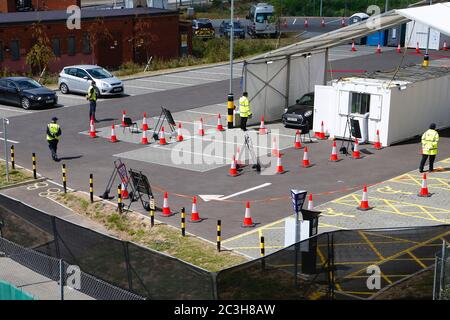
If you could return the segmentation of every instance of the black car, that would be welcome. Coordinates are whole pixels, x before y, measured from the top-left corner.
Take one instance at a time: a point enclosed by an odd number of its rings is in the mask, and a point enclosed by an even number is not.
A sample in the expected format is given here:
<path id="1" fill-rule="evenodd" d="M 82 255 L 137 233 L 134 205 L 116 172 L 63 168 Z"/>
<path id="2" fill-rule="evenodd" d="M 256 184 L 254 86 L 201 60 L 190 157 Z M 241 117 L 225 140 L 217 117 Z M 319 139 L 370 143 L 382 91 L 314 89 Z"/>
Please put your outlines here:
<path id="1" fill-rule="evenodd" d="M 288 107 L 285 112 L 282 116 L 282 122 L 287 128 L 288 126 L 298 128 L 302 130 L 302 132 L 309 132 L 309 130 L 312 130 L 313 122 L 314 96 L 313 92 L 304 95 L 296 101 L 296 104 Z"/>
<path id="2" fill-rule="evenodd" d="M 43 86 L 31 78 L 23 77 L 9 77 L 7 78 L 0 78 L 0 103 L 2 103 L 20 106 L 24 109 L 28 109 L 38 107 L 44 107 L 56 105 L 58 100 L 55 92 Z"/>
<path id="3" fill-rule="evenodd" d="M 245 31 L 240 22 L 236 21 L 233 24 L 233 34 L 235 38 L 238 38 L 245 39 Z M 221 26 L 220 24 L 219 31 L 220 35 L 221 35 L 225 37 L 229 37 L 231 33 L 231 25 L 230 21 L 222 21 Z"/>

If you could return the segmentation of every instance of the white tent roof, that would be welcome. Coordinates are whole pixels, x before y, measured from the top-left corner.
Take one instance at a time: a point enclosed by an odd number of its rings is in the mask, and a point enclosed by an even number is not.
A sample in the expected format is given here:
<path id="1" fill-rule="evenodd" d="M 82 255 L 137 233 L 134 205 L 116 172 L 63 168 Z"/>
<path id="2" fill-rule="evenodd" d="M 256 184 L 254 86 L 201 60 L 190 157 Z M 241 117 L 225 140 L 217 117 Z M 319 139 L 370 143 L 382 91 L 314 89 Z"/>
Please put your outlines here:
<path id="1" fill-rule="evenodd" d="M 395 13 L 414 21 L 427 25 L 434 29 L 439 31 L 449 36 L 450 36 L 450 1 L 445 3 L 440 3 L 429 6 L 425 6 L 414 8 L 401 9 L 395 10 Z"/>

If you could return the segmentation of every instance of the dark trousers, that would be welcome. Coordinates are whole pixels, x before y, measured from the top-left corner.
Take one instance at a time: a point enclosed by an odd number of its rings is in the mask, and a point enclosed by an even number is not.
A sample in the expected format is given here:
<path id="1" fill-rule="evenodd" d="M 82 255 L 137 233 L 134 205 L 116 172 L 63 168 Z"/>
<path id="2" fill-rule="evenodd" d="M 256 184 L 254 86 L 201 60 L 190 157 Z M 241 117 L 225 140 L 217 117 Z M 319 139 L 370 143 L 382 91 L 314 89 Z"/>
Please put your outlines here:
<path id="1" fill-rule="evenodd" d="M 429 171 L 433 171 L 434 167 L 434 163 L 436 156 L 437 155 L 427 155 L 423 154 L 422 157 L 420 164 L 419 170 L 422 171 L 424 171 L 424 167 L 426 162 L 429 156 Z"/>
<path id="2" fill-rule="evenodd" d="M 90 104 L 89 119 L 92 119 L 93 116 L 94 120 L 96 120 L 96 114 L 95 116 L 96 110 L 96 101 L 94 101 L 90 100 Z"/>
<path id="3" fill-rule="evenodd" d="M 240 118 L 241 124 L 240 122 L 241 126 L 240 125 L 241 129 L 241 130 L 246 131 L 247 131 L 247 127 L 246 129 L 248 117 L 242 117 Z"/>
<path id="4" fill-rule="evenodd" d="M 52 159 L 56 161 L 58 159 L 57 154 L 57 146 L 59 141 L 57 140 L 50 140 L 49 142 L 48 140 L 49 148 L 50 150 L 52 155 Z"/>

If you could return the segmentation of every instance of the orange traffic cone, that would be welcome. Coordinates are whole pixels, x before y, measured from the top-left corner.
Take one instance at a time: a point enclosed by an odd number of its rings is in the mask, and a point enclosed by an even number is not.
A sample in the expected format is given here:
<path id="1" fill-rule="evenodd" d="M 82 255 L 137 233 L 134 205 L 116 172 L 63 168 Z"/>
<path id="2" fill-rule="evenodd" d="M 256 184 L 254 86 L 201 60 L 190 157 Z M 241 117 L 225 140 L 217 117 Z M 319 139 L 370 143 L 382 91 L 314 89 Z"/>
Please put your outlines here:
<path id="1" fill-rule="evenodd" d="M 260 127 L 259 129 L 259 133 L 260 135 L 264 135 L 268 133 L 266 128 L 265 127 L 264 120 L 264 116 L 262 116 L 261 119 Z"/>
<path id="2" fill-rule="evenodd" d="M 217 130 L 219 131 L 223 131 L 225 130 L 222 125 L 220 112 L 218 115 L 217 122 Z"/>
<path id="3" fill-rule="evenodd" d="M 125 119 L 126 115 L 126 111 L 123 111 L 122 116 L 122 121 L 121 125 L 122 127 L 126 127 Z"/>
<path id="4" fill-rule="evenodd" d="M 296 131 L 294 147 L 296 149 L 300 149 L 302 148 L 301 141 L 301 134 L 300 130 L 298 130 Z"/>
<path id="5" fill-rule="evenodd" d="M 444 51 L 448 51 L 447 41 L 445 39 L 444 41 L 442 50 Z"/>
<path id="6" fill-rule="evenodd" d="M 307 210 L 314 210 L 314 207 L 313 198 L 312 194 L 309 194 L 308 204 L 307 206 Z"/>
<path id="7" fill-rule="evenodd" d="M 90 128 L 89 133 L 91 138 L 96 138 L 97 136 L 96 137 L 96 132 L 94 120 L 94 117 L 91 117 L 90 124 Z"/>
<path id="8" fill-rule="evenodd" d="M 198 133 L 200 136 L 204 136 L 205 134 L 205 132 L 203 126 L 203 120 L 204 119 L 200 118 L 200 124 Z"/>
<path id="9" fill-rule="evenodd" d="M 148 141 L 146 132 L 148 131 L 144 130 L 142 132 L 141 144 L 145 145 L 149 143 Z"/>
<path id="10" fill-rule="evenodd" d="M 149 130 L 148 124 L 147 123 L 147 119 L 146 112 L 144 112 L 142 124 L 142 130 L 144 131 Z"/>
<path id="11" fill-rule="evenodd" d="M 277 145 L 276 137 L 273 137 L 272 142 L 272 150 L 271 152 L 272 156 L 278 156 L 279 152 Z"/>
<path id="12" fill-rule="evenodd" d="M 309 159 L 308 148 L 309 147 L 305 147 L 304 151 L 303 162 L 303 167 L 305 167 L 306 168 L 311 166 Z"/>
<path id="13" fill-rule="evenodd" d="M 191 215 L 190 222 L 197 223 L 202 221 L 197 210 L 197 197 L 194 196 L 193 198 L 192 209 Z"/>
<path id="14" fill-rule="evenodd" d="M 378 43 L 376 51 L 377 54 L 381 54 L 382 52 L 382 51 L 380 43 Z"/>
<path id="15" fill-rule="evenodd" d="M 177 140 L 178 142 L 182 142 L 184 139 L 184 138 L 181 131 L 182 127 L 181 123 L 178 124 L 177 135 Z"/>
<path id="16" fill-rule="evenodd" d="M 277 164 L 276 173 L 278 174 L 282 174 L 286 172 L 283 167 L 281 161 L 281 155 L 279 152 L 277 159 Z"/>
<path id="17" fill-rule="evenodd" d="M 111 133 L 110 142 L 114 143 L 118 141 L 117 138 L 115 131 L 115 125 L 113 124 L 111 128 Z"/>
<path id="18" fill-rule="evenodd" d="M 230 176 L 234 177 L 238 176 L 238 174 L 236 162 L 236 158 L 233 154 L 233 156 L 230 169 L 229 174 Z"/>
<path id="19" fill-rule="evenodd" d="M 243 222 L 242 227 L 254 227 L 255 225 L 252 220 L 250 208 L 250 202 L 247 201 L 246 206 L 245 214 Z"/>
<path id="20" fill-rule="evenodd" d="M 165 192 L 164 194 L 164 198 L 162 212 L 162 216 L 167 217 L 169 217 L 175 214 L 171 211 L 171 210 L 168 203 L 168 192 Z"/>
<path id="21" fill-rule="evenodd" d="M 322 120 L 321 125 L 321 130 L 320 132 L 316 132 L 315 135 L 318 139 L 326 139 L 325 133 L 324 130 L 324 123 Z"/>
<path id="22" fill-rule="evenodd" d="M 396 50 L 397 53 L 401 54 L 402 52 L 400 43 L 399 43 Z"/>
<path id="23" fill-rule="evenodd" d="M 353 151 L 353 153 L 352 157 L 355 159 L 359 159 L 361 157 L 359 149 L 359 142 L 357 138 L 356 137 Z"/>
<path id="24" fill-rule="evenodd" d="M 427 183 L 427 177 L 425 173 L 424 172 L 423 176 L 421 189 L 419 194 L 417 195 L 420 197 L 430 197 L 431 195 L 428 190 Z"/>
<path id="25" fill-rule="evenodd" d="M 355 46 L 355 42 L 353 41 L 352 40 L 352 45 L 351 50 L 352 52 L 356 52 L 357 50 Z"/>
<path id="26" fill-rule="evenodd" d="M 309 27 L 309 23 L 307 17 L 304 21 L 304 27 L 305 29 Z"/>
<path id="27" fill-rule="evenodd" d="M 162 127 L 160 132 L 159 135 L 159 144 L 162 145 L 166 145 L 167 143 L 165 136 L 164 127 Z"/>
<path id="28" fill-rule="evenodd" d="M 321 23 L 321 27 L 325 27 L 325 20 L 326 19 L 322 18 Z"/>
<path id="29" fill-rule="evenodd" d="M 374 146 L 374 148 L 378 150 L 382 149 L 382 146 L 380 141 L 379 130 L 377 130 L 376 133 L 376 138 Z"/>
<path id="30" fill-rule="evenodd" d="M 415 52 L 418 54 L 420 54 L 421 53 L 419 45 L 419 41 L 418 43 L 417 41 L 416 46 Z"/>
<path id="31" fill-rule="evenodd" d="M 336 162 L 339 161 L 337 151 L 337 145 L 336 141 L 333 141 L 332 153 L 331 154 L 330 161 Z"/>
<path id="32" fill-rule="evenodd" d="M 129 198 L 129 194 L 127 188 L 123 182 L 121 185 L 121 191 L 122 189 L 121 196 L 122 194 L 122 199 L 127 199 Z"/>
<path id="33" fill-rule="evenodd" d="M 362 201 L 361 199 L 360 205 L 356 208 L 359 210 L 366 211 L 372 209 L 369 205 L 368 200 L 367 191 L 367 187 L 368 186 L 364 185 L 363 190 Z"/>

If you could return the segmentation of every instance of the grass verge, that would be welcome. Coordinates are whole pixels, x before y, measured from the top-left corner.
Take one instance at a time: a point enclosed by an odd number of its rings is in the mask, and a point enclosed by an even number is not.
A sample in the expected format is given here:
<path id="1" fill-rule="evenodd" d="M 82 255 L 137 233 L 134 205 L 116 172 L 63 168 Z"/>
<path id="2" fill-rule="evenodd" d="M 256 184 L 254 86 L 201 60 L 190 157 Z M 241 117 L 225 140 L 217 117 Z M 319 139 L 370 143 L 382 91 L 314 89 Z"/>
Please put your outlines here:
<path id="1" fill-rule="evenodd" d="M 236 265 L 246 261 L 245 257 L 229 251 L 217 252 L 216 247 L 210 243 L 191 235 L 181 236 L 181 231 L 175 228 L 162 223 L 158 223 L 152 228 L 150 224 L 150 220 L 140 214 L 132 211 L 123 214 L 119 214 L 116 207 L 104 201 L 96 201 L 91 204 L 88 195 L 78 192 L 60 194 L 55 197 L 55 200 L 71 209 L 81 215 L 86 216 L 95 221 L 103 225 L 113 234 L 118 238 L 125 241 L 130 241 L 167 254 L 212 272 Z"/>
<path id="2" fill-rule="evenodd" d="M 6 172 L 5 161 L 1 160 L 0 163 L 0 188 L 2 188 L 33 179 L 32 174 L 25 170 L 17 168 L 13 170 L 9 165 L 9 181 L 6 180 Z"/>

